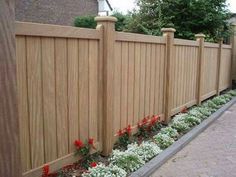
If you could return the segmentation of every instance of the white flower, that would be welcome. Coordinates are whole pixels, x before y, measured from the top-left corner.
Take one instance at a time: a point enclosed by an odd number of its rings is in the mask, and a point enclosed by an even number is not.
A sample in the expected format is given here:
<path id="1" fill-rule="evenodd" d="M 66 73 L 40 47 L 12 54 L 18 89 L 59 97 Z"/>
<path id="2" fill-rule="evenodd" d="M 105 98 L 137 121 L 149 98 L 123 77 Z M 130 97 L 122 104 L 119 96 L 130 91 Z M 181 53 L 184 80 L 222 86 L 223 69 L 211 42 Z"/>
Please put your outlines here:
<path id="1" fill-rule="evenodd" d="M 126 177 L 127 175 L 126 171 L 125 171 L 122 169 L 114 165 L 105 166 L 104 164 L 100 164 L 95 167 L 91 168 L 89 168 L 88 172 L 83 173 L 82 176 L 83 177 Z"/>
<path id="2" fill-rule="evenodd" d="M 113 150 L 111 158 L 109 160 L 112 165 L 115 165 L 124 170 L 128 173 L 135 171 L 141 167 L 141 166 L 145 164 L 145 161 L 139 156 L 133 152 L 131 152 L 127 151 L 127 150 L 123 152 L 118 150 Z"/>
<path id="3" fill-rule="evenodd" d="M 168 147 L 174 143 L 174 139 L 169 136 L 166 134 L 159 133 L 153 137 L 155 141 L 158 145 L 159 146 L 163 149 L 167 148 Z"/>
<path id="4" fill-rule="evenodd" d="M 128 147 L 127 152 L 131 152 L 137 154 L 140 158 L 146 162 L 150 160 L 152 158 L 157 155 L 161 152 L 163 151 L 155 144 L 156 143 L 145 141 L 147 142 L 143 142 L 139 145 L 136 143 L 135 143 L 128 145 Z"/>

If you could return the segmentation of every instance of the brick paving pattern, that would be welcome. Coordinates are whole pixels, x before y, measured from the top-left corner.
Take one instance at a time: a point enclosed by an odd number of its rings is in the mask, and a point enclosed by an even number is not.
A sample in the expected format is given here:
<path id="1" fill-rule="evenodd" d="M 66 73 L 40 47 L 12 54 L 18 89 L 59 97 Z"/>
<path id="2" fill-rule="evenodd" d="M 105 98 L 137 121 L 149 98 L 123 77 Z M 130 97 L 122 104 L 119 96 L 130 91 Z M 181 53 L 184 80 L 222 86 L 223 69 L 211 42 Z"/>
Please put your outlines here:
<path id="1" fill-rule="evenodd" d="M 150 176 L 153 177 L 236 177 L 236 103 L 231 108 L 227 110 L 224 114 L 184 148 L 169 160 L 161 167 L 157 171 Z"/>

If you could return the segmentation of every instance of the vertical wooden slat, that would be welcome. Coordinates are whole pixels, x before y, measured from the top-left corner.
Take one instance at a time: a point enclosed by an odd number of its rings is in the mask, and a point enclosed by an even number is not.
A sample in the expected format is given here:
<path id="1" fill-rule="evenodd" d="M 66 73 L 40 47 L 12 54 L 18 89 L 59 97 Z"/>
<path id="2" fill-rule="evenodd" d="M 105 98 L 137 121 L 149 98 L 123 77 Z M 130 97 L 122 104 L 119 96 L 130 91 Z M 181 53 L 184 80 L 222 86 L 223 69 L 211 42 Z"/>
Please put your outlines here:
<path id="1" fill-rule="evenodd" d="M 121 128 L 123 128 L 127 126 L 127 109 L 128 103 L 127 105 L 128 87 L 128 43 L 126 42 L 122 42 L 122 78 L 121 99 Z"/>
<path id="2" fill-rule="evenodd" d="M 145 117 L 149 116 L 150 114 L 150 75 L 151 69 L 150 71 L 151 65 L 151 44 L 147 44 L 146 56 L 145 61 L 146 59 L 145 72 L 146 70 L 145 77 L 145 106 L 144 104 L 145 108 Z"/>
<path id="3" fill-rule="evenodd" d="M 79 126 L 80 134 L 80 139 L 85 140 L 88 138 L 89 122 L 89 112 L 88 107 L 89 101 L 88 103 L 89 97 L 89 89 L 88 91 L 89 85 L 89 80 L 88 82 L 89 77 L 89 73 L 88 66 L 89 68 L 88 49 L 88 40 L 79 40 L 79 122 L 80 128 Z"/>
<path id="4" fill-rule="evenodd" d="M 67 78 L 68 80 L 67 61 L 67 43 L 66 39 L 55 38 L 55 46 L 56 74 L 56 104 L 57 124 L 57 139 L 58 157 L 61 157 L 68 154 L 68 147 L 69 143 L 68 134 L 68 105 L 67 107 L 68 99 L 68 92 L 67 88 L 68 83 Z"/>
<path id="5" fill-rule="evenodd" d="M 27 37 L 27 66 L 28 88 L 29 110 L 29 117 L 30 135 L 31 157 L 32 168 L 36 168 L 44 163 L 44 142 L 43 121 L 43 109 L 42 100 L 43 96 L 42 89 L 42 66 L 41 45 L 41 41 L 39 37 Z"/>
<path id="6" fill-rule="evenodd" d="M 160 50 L 161 46 L 160 45 L 156 45 L 155 48 L 155 71 L 156 69 L 154 79 L 155 79 L 154 96 L 154 113 L 155 115 L 159 113 L 159 107 L 160 101 L 159 97 L 160 89 L 160 76 L 161 60 L 161 48 Z"/>
<path id="7" fill-rule="evenodd" d="M 140 70 L 140 97 L 139 114 L 140 114 L 139 117 L 140 119 L 144 118 L 145 115 L 144 112 L 145 95 L 145 68 L 146 52 L 146 44 L 141 44 L 141 53 Z"/>
<path id="8" fill-rule="evenodd" d="M 121 47 L 121 42 L 116 42 L 115 49 L 115 59 L 114 63 L 115 67 L 114 72 L 114 83 L 115 87 L 114 88 L 114 131 L 116 131 L 112 133 L 116 133 L 121 127 L 120 128 L 121 118 L 121 83 L 121 74 L 122 76 L 121 69 L 121 52 L 122 54 Z"/>
<path id="9" fill-rule="evenodd" d="M 155 87 L 155 73 L 156 69 L 155 68 L 156 52 L 156 47 L 153 43 L 151 46 L 151 55 L 150 70 L 151 74 L 150 72 L 150 115 L 153 115 L 154 113 L 154 99 L 155 95 L 154 97 Z"/>
<path id="10" fill-rule="evenodd" d="M 127 106 L 128 111 L 127 120 L 128 118 L 127 124 L 132 125 L 134 122 L 134 63 L 135 65 L 134 56 L 134 43 L 129 43 L 128 46 L 129 44 L 128 49 L 129 47 L 128 54 L 129 54 L 128 57 L 128 102 L 127 100 L 128 104 Z"/>
<path id="11" fill-rule="evenodd" d="M 216 82 L 216 87 L 217 95 L 221 94 L 220 93 L 220 83 L 221 77 L 220 72 L 221 74 L 222 56 L 222 51 L 223 39 L 220 39 L 219 42 L 218 54 L 217 63 L 217 67 Z"/>
<path id="12" fill-rule="evenodd" d="M 27 72 L 26 51 L 26 40 L 24 36 L 17 36 L 16 39 L 16 54 L 17 74 L 17 83 L 18 107 L 19 121 L 20 137 L 21 155 L 22 171 L 25 172 L 31 169 L 30 144 L 29 125 L 28 108 L 28 104 L 27 83 Z"/>
<path id="13" fill-rule="evenodd" d="M 55 94 L 55 67 L 54 62 L 55 64 L 55 58 L 54 53 L 55 55 L 54 46 L 54 39 L 52 38 L 42 38 L 42 66 L 43 88 L 43 95 L 44 127 L 44 131 L 45 145 L 44 143 L 45 151 L 45 162 L 49 162 L 55 160 L 57 157 L 57 149 L 55 145 L 57 144 L 56 133 L 56 114 L 55 99 L 56 101 Z"/>
<path id="14" fill-rule="evenodd" d="M 140 62 L 141 58 L 140 53 L 140 43 L 136 43 L 135 46 L 135 64 L 134 73 L 135 71 L 134 76 L 134 124 L 136 124 L 139 120 L 139 108 L 140 98 L 139 100 L 140 94 Z"/>
<path id="15" fill-rule="evenodd" d="M 97 134 L 98 128 L 97 124 L 98 124 L 97 118 L 98 108 L 98 44 L 96 41 L 92 40 L 90 40 L 89 43 L 89 137 L 93 138 L 96 143 L 98 141 L 98 137 Z"/>
<path id="16" fill-rule="evenodd" d="M 79 78 L 78 80 L 79 74 L 79 48 L 78 44 L 79 44 L 77 39 L 68 39 L 68 111 L 69 131 L 69 151 L 71 152 L 75 151 L 73 141 L 79 138 L 79 108 L 79 82 Z"/>

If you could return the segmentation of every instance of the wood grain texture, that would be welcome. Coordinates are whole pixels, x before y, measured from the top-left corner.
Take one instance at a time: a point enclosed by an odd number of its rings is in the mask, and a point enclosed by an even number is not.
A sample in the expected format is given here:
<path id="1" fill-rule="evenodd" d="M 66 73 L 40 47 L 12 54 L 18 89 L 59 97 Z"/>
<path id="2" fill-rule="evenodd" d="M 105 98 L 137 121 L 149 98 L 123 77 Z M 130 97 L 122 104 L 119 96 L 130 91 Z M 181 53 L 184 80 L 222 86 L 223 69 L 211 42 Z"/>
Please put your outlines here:
<path id="1" fill-rule="evenodd" d="M 27 37 L 26 39 L 27 47 L 27 70 L 28 84 L 29 116 L 29 122 L 31 150 L 31 158 L 32 168 L 36 168 L 38 166 L 42 165 L 44 162 L 44 143 L 43 120 L 43 103 L 42 80 L 42 65 L 41 44 L 41 40 L 39 37 L 35 38 L 31 37 Z"/>
<path id="2" fill-rule="evenodd" d="M 56 38 L 55 41 L 55 51 L 56 57 L 55 55 L 56 71 L 56 105 L 57 125 L 57 141 L 58 157 L 63 157 L 63 156 L 68 154 L 69 150 L 68 129 L 68 105 L 67 107 L 68 99 L 68 92 L 67 87 L 68 77 L 67 66 L 68 62 L 67 55 L 67 40 L 62 38 Z"/>
<path id="3" fill-rule="evenodd" d="M 27 77 L 27 71 L 26 50 L 26 38 L 23 36 L 17 36 L 16 39 L 16 50 L 17 56 L 16 54 L 17 72 L 17 84 L 18 108 L 19 120 L 20 136 L 21 154 L 22 170 L 23 172 L 27 171 L 31 169 L 31 156 L 30 145 L 29 128 L 28 103 L 28 98 Z"/>
<path id="4" fill-rule="evenodd" d="M 69 130 L 69 150 L 71 153 L 75 150 L 73 142 L 77 139 L 79 139 L 79 89 L 79 40 L 77 39 L 68 39 L 68 110 Z"/>
<path id="5" fill-rule="evenodd" d="M 1 42 L 0 53 L 0 112 L 0 134 L 1 138 L 0 155 L 0 176 L 5 177 L 20 177 L 21 175 L 20 147 L 19 128 L 19 118 L 17 110 L 17 88 L 16 75 L 15 38 L 14 25 L 15 13 L 15 1 L 11 0 L 7 1 L 0 1 L 0 22 L 1 20 L 0 29 L 0 38 Z"/>
<path id="6" fill-rule="evenodd" d="M 100 39 L 102 35 L 101 34 L 99 31 L 92 29 L 86 29 L 74 27 L 66 26 L 55 25 L 43 24 L 36 23 L 22 22 L 16 22 L 15 25 L 16 31 L 16 35 L 38 36 L 49 37 L 60 37 L 71 38 L 90 39 Z"/>
<path id="7" fill-rule="evenodd" d="M 56 107 L 55 103 L 56 99 L 55 88 L 56 90 L 55 75 L 55 52 L 54 39 L 52 38 L 42 38 L 42 69 L 43 89 L 43 102 L 44 128 L 45 142 L 44 146 L 45 150 L 45 162 L 49 162 L 56 159 L 57 157 L 57 148 L 54 147 L 57 143 L 56 135 L 57 131 L 56 122 Z"/>

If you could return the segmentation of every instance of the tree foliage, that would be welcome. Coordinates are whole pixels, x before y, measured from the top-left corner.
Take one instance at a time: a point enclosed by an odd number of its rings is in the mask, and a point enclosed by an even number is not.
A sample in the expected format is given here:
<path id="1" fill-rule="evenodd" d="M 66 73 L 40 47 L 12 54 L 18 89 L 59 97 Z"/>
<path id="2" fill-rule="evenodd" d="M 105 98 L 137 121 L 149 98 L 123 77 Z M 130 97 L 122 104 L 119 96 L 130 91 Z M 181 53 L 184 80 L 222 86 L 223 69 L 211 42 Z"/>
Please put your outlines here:
<path id="1" fill-rule="evenodd" d="M 229 29 L 229 25 L 227 22 L 230 16 L 230 14 L 227 8 L 226 0 L 137 0 L 138 10 L 134 10 L 130 15 L 132 20 L 130 20 L 127 26 L 127 30 L 131 32 L 148 34 L 155 35 L 161 35 L 161 28 L 166 27 L 174 27 L 176 30 L 176 37 L 181 38 L 189 39 L 193 39 L 195 34 L 200 33 L 205 33 L 207 41 L 215 41 L 219 38 L 228 36 L 230 31 Z"/>
<path id="2" fill-rule="evenodd" d="M 96 16 L 79 16 L 75 18 L 74 25 L 77 27 L 90 28 L 94 28 L 92 29 L 96 28 L 97 23 L 96 22 L 94 19 Z M 128 22 L 129 16 L 127 15 L 125 15 L 117 11 L 116 11 L 110 16 L 113 16 L 117 18 L 117 23 L 116 21 L 115 27 L 116 31 L 124 31 L 122 30 L 126 29 L 127 24 L 129 21 Z"/>

